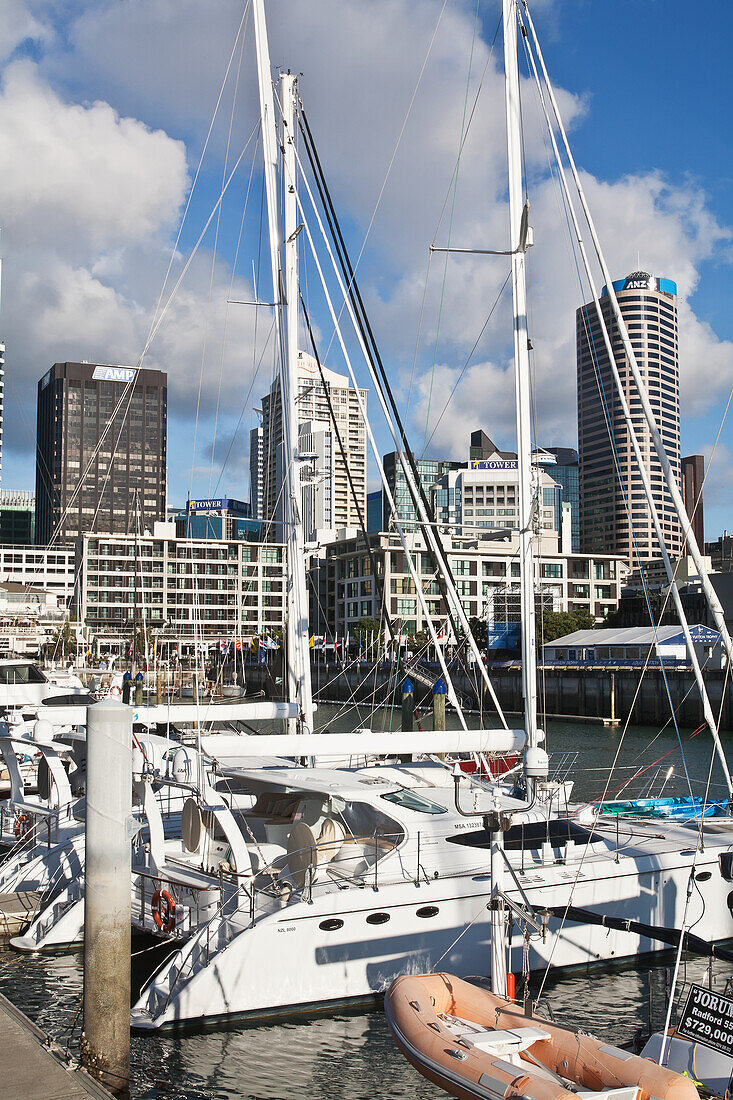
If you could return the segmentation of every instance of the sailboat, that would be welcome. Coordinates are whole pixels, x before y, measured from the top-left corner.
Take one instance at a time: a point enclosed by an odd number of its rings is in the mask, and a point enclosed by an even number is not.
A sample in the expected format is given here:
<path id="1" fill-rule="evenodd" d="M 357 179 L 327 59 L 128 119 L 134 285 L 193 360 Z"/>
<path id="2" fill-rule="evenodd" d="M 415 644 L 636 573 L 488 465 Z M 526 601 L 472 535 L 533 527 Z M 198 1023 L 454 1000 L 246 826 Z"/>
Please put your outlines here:
<path id="1" fill-rule="evenodd" d="M 525 722 L 524 729 L 460 730 L 446 733 L 379 734 L 365 728 L 343 735 L 314 733 L 299 473 L 300 467 L 295 406 L 298 313 L 297 240 L 314 242 L 299 192 L 294 132 L 298 118 L 296 77 L 280 74 L 281 125 L 275 116 L 263 0 L 253 0 L 275 317 L 280 357 L 289 574 L 286 684 L 292 710 L 285 736 L 202 737 L 201 750 L 215 762 L 214 787 L 232 804 L 245 791 L 254 804 L 235 812 L 247 841 L 236 865 L 219 868 L 237 884 L 240 906 L 219 913 L 182 942 L 143 988 L 132 1010 L 132 1025 L 139 1030 L 308 1011 L 379 999 L 395 977 L 444 965 L 460 976 L 483 971 L 490 950 L 497 987 L 505 993 L 507 970 L 619 959 L 658 949 L 651 925 L 679 926 L 684 919 L 687 884 L 694 870 L 705 899 L 699 934 L 718 940 L 733 934 L 733 920 L 726 903 L 732 867 L 720 857 L 730 847 L 732 831 L 711 835 L 701 853 L 688 823 L 606 821 L 560 811 L 559 787 L 552 779 L 538 721 L 531 520 L 534 499 L 524 263 L 531 239 L 527 208 L 522 203 L 517 93 L 509 98 L 511 242 L 519 452 Z M 426 551 L 434 553 L 458 619 L 462 611 L 439 535 L 431 524 L 369 347 L 369 334 L 356 318 L 352 276 L 344 279 L 327 244 L 337 279 L 415 500 Z M 523 753 L 526 796 L 519 796 L 512 781 L 453 775 L 443 756 L 468 753 L 493 757 Z M 535 931 L 505 950 L 504 923 L 509 909 Z M 314 247 L 310 248 L 349 372 L 352 368 Z M 618 916 L 618 927 L 607 929 L 596 920 L 598 908 Z M 281 767 L 253 766 L 252 757 L 291 759 Z M 334 767 L 330 760 L 371 758 L 367 766 Z M 462 720 L 462 710 L 443 667 L 449 700 Z M 468 786 L 472 812 L 464 810 L 460 784 Z M 515 20 L 515 6 L 507 0 L 505 26 Z M 633 929 L 623 921 L 644 918 L 647 927 Z M 318 231 L 324 227 L 313 203 Z M 412 549 L 404 542 L 409 569 Z"/>

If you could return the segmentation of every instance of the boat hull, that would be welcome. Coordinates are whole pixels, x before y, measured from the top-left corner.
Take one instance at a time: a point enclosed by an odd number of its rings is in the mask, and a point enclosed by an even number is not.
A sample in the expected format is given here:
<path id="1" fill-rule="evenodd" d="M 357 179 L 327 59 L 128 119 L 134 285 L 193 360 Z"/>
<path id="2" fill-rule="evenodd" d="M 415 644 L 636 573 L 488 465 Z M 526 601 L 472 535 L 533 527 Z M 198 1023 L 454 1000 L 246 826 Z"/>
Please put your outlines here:
<path id="1" fill-rule="evenodd" d="M 201 1025 L 223 1017 L 256 1018 L 313 1011 L 314 1005 L 332 1006 L 368 999 L 385 991 L 396 976 L 426 972 L 442 964 L 463 977 L 488 973 L 490 952 L 487 906 L 491 892 L 488 876 L 476 875 L 460 897 L 451 880 L 394 884 L 340 892 L 308 902 L 286 905 L 249 925 L 243 913 L 240 927 L 211 933 L 205 928 L 155 978 L 143 992 L 133 1012 L 133 1027 L 147 1029 L 184 1024 Z M 648 923 L 678 928 L 682 920 L 691 860 L 678 857 L 642 870 L 635 861 L 624 859 L 578 877 L 578 868 L 552 867 L 523 875 L 522 886 L 530 902 L 538 906 L 574 904 L 634 920 L 643 912 Z M 551 918 L 545 940 L 532 938 L 530 969 L 561 968 L 625 959 L 665 949 L 659 943 L 630 932 Z M 723 880 L 715 851 L 697 862 L 697 873 L 711 876 L 698 884 L 705 903 L 698 934 L 713 941 L 733 937 L 733 920 L 725 902 L 731 885 Z M 511 969 L 522 971 L 522 940 L 516 935 L 511 950 Z M 517 890 L 506 891 L 522 903 Z"/>

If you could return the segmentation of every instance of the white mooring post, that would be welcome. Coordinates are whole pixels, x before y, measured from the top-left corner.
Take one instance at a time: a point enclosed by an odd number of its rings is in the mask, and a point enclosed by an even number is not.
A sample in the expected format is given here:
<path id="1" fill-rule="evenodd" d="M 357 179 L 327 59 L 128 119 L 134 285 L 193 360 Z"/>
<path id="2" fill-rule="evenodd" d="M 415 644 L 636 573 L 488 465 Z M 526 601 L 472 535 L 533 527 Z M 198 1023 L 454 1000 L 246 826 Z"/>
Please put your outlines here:
<path id="1" fill-rule="evenodd" d="M 88 707 L 87 746 L 85 884 L 84 978 L 82 1060 L 89 1072 L 120 1098 L 129 1098 L 131 911 L 131 848 L 129 828 L 132 806 L 132 708 L 114 700 L 105 700 Z"/>

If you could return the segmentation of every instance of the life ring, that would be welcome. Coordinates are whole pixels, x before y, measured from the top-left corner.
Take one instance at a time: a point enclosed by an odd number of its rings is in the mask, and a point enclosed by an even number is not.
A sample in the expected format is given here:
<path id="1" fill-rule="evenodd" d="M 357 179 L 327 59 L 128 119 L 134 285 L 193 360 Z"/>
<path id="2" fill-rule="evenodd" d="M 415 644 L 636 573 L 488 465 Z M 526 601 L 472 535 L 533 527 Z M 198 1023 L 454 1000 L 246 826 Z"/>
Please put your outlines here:
<path id="1" fill-rule="evenodd" d="M 169 892 L 163 889 L 157 889 L 153 895 L 152 900 L 152 913 L 154 921 L 159 930 L 169 935 L 174 931 L 176 923 L 176 904 L 174 899 Z"/>
<path id="2" fill-rule="evenodd" d="M 120 696 L 122 694 L 121 689 L 118 685 L 113 685 L 110 689 L 110 695 L 116 696 Z"/>
<path id="3" fill-rule="evenodd" d="M 31 829 L 32 825 L 31 819 L 29 815 L 23 812 L 16 814 L 14 826 L 14 834 L 17 840 L 23 840 L 27 836 Z"/>

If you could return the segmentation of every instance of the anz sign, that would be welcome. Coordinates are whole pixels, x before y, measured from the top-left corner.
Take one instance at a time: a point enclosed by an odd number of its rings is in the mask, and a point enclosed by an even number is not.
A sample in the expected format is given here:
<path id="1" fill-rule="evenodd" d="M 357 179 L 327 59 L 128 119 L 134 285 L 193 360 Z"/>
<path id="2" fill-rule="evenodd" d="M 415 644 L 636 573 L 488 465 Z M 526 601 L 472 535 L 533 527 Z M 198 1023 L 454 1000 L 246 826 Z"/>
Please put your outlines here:
<path id="1" fill-rule="evenodd" d="M 137 372 L 136 368 L 129 367 L 107 366 L 95 366 L 92 376 L 93 380 L 127 383 L 131 382 L 135 377 Z"/>
<path id="2" fill-rule="evenodd" d="M 649 274 L 642 272 L 635 272 L 627 277 L 623 285 L 623 290 L 640 290 L 655 289 L 651 284 L 655 282 Z"/>

